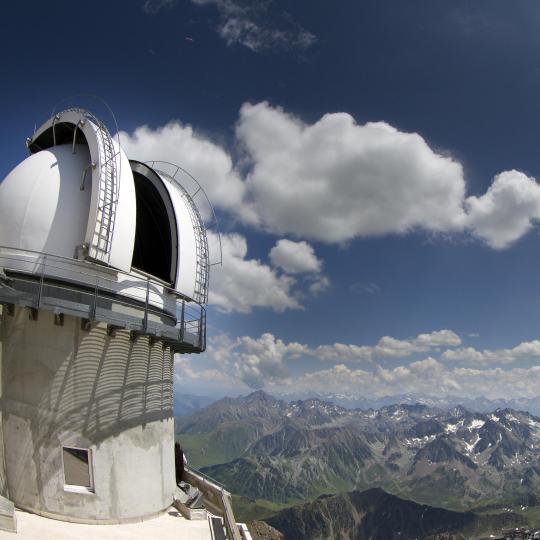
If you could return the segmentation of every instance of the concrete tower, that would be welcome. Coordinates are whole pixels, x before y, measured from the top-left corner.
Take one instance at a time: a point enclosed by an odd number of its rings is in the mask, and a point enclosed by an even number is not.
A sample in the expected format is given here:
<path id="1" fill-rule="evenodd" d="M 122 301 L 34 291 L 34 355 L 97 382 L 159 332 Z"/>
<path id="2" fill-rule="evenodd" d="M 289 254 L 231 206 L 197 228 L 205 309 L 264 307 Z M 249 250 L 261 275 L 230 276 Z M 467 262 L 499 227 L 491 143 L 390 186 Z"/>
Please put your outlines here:
<path id="1" fill-rule="evenodd" d="M 196 205 L 168 166 L 130 161 L 105 127 L 93 114 L 81 109 L 68 109 L 51 117 L 27 142 L 30 155 L 0 183 L 0 360 L 1 364 L 0 453 L 0 493 L 20 508 L 49 517 L 90 523 L 131 521 L 156 514 L 171 505 L 175 488 L 172 395 L 174 353 L 199 353 L 205 349 L 205 305 L 207 298 L 209 262 L 206 232 Z"/>

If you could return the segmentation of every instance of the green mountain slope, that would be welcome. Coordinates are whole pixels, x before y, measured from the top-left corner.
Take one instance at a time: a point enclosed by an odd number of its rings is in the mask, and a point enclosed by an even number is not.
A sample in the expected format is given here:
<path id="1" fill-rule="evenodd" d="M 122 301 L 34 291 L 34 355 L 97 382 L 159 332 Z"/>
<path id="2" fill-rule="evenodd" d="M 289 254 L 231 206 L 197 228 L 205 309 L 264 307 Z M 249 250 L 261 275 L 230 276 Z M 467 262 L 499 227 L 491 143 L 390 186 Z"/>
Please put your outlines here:
<path id="1" fill-rule="evenodd" d="M 493 514 L 489 516 L 477 515 L 471 512 L 455 512 L 420 504 L 402 499 L 375 488 L 363 492 L 355 491 L 332 496 L 323 496 L 311 502 L 283 510 L 264 521 L 284 534 L 285 540 L 402 540 L 425 539 L 436 535 L 453 534 L 455 538 L 471 539 L 480 537 L 505 528 L 526 525 L 526 519 L 513 513 Z"/>

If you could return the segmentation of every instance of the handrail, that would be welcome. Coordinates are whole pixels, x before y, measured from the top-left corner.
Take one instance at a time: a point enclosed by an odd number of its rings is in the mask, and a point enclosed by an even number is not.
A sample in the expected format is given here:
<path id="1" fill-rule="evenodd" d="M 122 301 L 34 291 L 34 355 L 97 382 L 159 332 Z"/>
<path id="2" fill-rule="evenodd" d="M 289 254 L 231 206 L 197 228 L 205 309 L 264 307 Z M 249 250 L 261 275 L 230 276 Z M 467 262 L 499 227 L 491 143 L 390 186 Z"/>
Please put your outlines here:
<path id="1" fill-rule="evenodd" d="M 205 474 L 195 469 L 186 467 L 184 472 L 187 472 L 188 480 L 195 480 L 199 484 L 194 487 L 199 487 L 207 499 L 209 493 L 218 499 L 219 509 L 221 511 L 227 533 L 227 538 L 231 540 L 242 540 L 238 526 L 237 526 L 231 502 L 231 494 L 222 484 Z"/>
<path id="2" fill-rule="evenodd" d="M 18 300 L 35 309 L 76 311 L 75 315 L 93 321 L 101 321 L 114 326 L 124 323 L 126 328 L 180 345 L 187 345 L 196 352 L 201 352 L 206 348 L 205 321 L 205 309 L 203 305 L 148 277 L 131 274 L 115 269 L 111 276 L 111 269 L 90 261 L 82 261 L 35 251 L 0 246 L 0 269 L 3 268 L 12 286 L 9 290 L 0 283 L 0 303 L 9 303 Z M 58 295 L 50 294 L 54 290 L 63 292 Z M 77 307 L 66 307 L 66 303 Z M 72 293 L 78 295 L 69 299 Z M 118 277 L 128 278 L 123 280 Z"/>
<path id="3" fill-rule="evenodd" d="M 215 485 L 222 489 L 226 490 L 226 486 L 200 470 L 190 466 L 188 467 L 184 467 L 189 471 L 190 471 L 198 475 L 204 480 L 208 483 L 214 484 Z"/>

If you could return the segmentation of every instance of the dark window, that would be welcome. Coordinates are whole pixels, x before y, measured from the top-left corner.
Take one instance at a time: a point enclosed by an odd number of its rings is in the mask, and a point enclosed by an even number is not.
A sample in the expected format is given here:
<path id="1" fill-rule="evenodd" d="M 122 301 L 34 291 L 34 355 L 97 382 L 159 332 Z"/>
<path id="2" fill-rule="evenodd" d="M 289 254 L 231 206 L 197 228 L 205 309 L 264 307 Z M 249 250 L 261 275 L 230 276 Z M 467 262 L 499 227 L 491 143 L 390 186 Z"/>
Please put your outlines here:
<path id="1" fill-rule="evenodd" d="M 66 485 L 84 487 L 90 490 L 93 486 L 92 485 L 90 455 L 90 451 L 86 449 L 75 448 L 71 447 L 62 447 L 65 483 Z"/>
<path id="2" fill-rule="evenodd" d="M 171 262 L 172 254 L 171 226 L 166 206 L 159 192 L 151 181 L 138 172 L 133 171 L 136 195 L 136 206 L 137 216 L 136 221 L 135 242 L 132 266 L 172 284 L 172 278 L 171 274 L 172 266 Z"/>

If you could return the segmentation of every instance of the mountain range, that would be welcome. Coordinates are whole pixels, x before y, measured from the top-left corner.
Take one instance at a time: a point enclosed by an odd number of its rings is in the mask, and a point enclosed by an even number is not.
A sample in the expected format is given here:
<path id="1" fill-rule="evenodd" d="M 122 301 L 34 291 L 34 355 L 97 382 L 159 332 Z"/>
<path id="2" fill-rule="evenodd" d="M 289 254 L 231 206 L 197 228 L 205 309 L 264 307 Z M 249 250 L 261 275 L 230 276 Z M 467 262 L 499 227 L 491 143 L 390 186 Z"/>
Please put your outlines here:
<path id="1" fill-rule="evenodd" d="M 510 409 L 497 409 L 489 413 L 474 413 L 461 406 L 446 411 L 420 404 L 391 405 L 377 409 L 348 409 L 317 399 L 302 400 L 288 403 L 258 391 L 246 397 L 224 399 L 177 421 L 177 433 L 191 464 L 228 486 L 234 493 L 248 497 L 282 503 L 301 501 L 323 494 L 378 487 L 396 495 L 454 510 L 463 510 L 487 500 L 504 498 L 530 504 L 540 490 L 540 420 L 531 414 Z"/>
<path id="2" fill-rule="evenodd" d="M 489 398 L 480 396 L 474 397 L 469 397 L 453 395 L 439 396 L 411 393 L 390 395 L 377 398 L 371 398 L 350 394 L 318 393 L 300 393 L 274 395 L 278 399 L 288 401 L 303 400 L 313 398 L 334 403 L 345 408 L 377 409 L 394 404 L 423 404 L 428 406 L 445 410 L 451 409 L 460 405 L 472 412 L 489 412 L 494 410 L 507 408 L 529 412 L 534 415 L 540 416 L 540 396 L 529 398 Z"/>
<path id="3" fill-rule="evenodd" d="M 300 392 L 284 394 L 272 394 L 277 399 L 288 402 L 295 401 L 302 401 L 314 398 L 323 401 L 330 402 L 348 409 L 376 409 L 395 404 L 423 404 L 427 406 L 444 410 L 449 410 L 460 405 L 472 412 L 480 412 L 484 413 L 499 409 L 508 408 L 527 412 L 540 417 L 540 396 L 529 398 L 505 398 L 469 397 L 453 395 L 443 396 L 437 396 L 411 393 L 390 395 L 377 398 L 371 398 L 350 394 Z M 214 397 L 175 393 L 174 416 L 185 416 L 204 408 L 219 399 Z"/>

